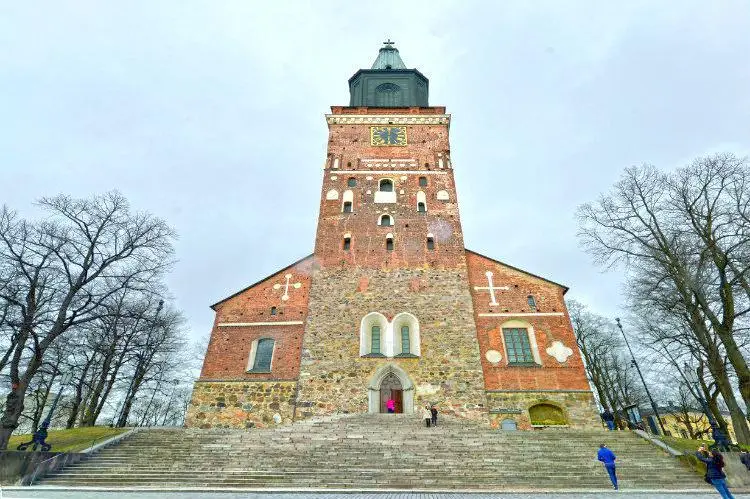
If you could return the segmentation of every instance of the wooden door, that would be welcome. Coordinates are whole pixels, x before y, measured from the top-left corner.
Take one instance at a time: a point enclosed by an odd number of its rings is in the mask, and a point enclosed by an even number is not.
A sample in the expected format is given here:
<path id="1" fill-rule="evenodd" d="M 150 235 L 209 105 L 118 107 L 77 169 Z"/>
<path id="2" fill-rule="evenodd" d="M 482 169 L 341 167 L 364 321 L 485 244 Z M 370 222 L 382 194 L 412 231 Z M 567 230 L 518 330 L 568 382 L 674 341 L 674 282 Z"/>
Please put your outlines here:
<path id="1" fill-rule="evenodd" d="M 398 389 L 392 389 L 391 392 L 393 398 L 395 402 L 395 413 L 403 413 L 403 401 L 402 390 Z"/>

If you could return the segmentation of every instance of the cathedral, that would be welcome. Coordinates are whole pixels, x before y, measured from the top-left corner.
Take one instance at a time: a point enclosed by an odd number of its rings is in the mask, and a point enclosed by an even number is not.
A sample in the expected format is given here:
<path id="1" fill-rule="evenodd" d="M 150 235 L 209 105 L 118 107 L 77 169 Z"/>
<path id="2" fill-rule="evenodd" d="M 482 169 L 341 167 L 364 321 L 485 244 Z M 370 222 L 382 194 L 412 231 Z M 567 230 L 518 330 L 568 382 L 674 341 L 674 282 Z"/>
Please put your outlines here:
<path id="1" fill-rule="evenodd" d="M 333 106 L 326 118 L 329 134 L 323 171 L 318 223 L 313 253 L 214 304 L 215 319 L 201 374 L 195 385 L 186 417 L 186 426 L 204 428 L 245 428 L 278 425 L 324 415 L 387 412 L 387 401 L 397 413 L 415 414 L 427 404 L 435 404 L 442 414 L 479 421 L 500 429 L 529 429 L 546 426 L 593 427 L 599 421 L 564 300 L 565 286 L 465 248 L 449 143 L 450 116 L 444 107 L 428 105 L 429 81 L 419 70 L 407 68 L 392 42 L 385 42 L 371 68 L 358 70 L 349 80 L 349 106 Z"/>

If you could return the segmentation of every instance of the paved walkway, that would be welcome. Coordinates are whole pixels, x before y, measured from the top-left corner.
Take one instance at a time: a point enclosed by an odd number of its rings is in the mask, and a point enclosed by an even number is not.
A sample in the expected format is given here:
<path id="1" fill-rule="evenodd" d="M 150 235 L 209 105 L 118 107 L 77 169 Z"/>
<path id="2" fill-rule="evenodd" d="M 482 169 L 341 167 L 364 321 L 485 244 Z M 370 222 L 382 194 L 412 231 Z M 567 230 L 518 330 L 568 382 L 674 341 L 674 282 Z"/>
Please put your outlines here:
<path id="1" fill-rule="evenodd" d="M 694 493 L 661 493 L 645 491 L 635 492 L 622 491 L 602 492 L 540 493 L 510 494 L 496 493 L 491 494 L 479 493 L 421 493 L 401 492 L 379 493 L 324 493 L 302 492 L 293 493 L 253 492 L 202 492 L 196 491 L 148 492 L 133 490 L 112 491 L 92 490 L 46 490 L 39 488 L 7 489 L 2 489 L 1 499 L 13 498 L 42 499 L 188 499 L 530 499 L 534 498 L 553 499 L 593 499 L 621 497 L 631 499 L 716 499 L 719 494 Z M 749 494 L 735 494 L 736 499 L 750 499 Z"/>

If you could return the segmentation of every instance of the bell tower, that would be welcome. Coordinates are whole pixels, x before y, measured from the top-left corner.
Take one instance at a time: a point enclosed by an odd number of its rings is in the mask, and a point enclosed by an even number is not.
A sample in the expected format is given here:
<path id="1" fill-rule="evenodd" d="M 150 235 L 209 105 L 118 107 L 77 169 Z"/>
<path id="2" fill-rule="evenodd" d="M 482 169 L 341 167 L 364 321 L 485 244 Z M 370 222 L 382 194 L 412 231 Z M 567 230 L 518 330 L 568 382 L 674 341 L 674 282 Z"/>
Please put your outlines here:
<path id="1" fill-rule="evenodd" d="M 439 400 L 444 411 L 472 419 L 486 419 L 483 377 L 468 280 L 465 251 L 450 154 L 450 117 L 443 107 L 428 106 L 428 79 L 415 69 L 407 69 L 393 43 L 388 40 L 380 50 L 372 68 L 359 70 L 350 80 L 351 106 L 334 106 L 326 117 L 329 133 L 314 254 L 315 269 L 312 275 L 308 315 L 302 352 L 297 417 L 331 413 L 330 401 L 345 405 L 334 410 L 354 412 L 380 412 L 381 380 L 396 377 L 403 390 L 403 412 Z"/>

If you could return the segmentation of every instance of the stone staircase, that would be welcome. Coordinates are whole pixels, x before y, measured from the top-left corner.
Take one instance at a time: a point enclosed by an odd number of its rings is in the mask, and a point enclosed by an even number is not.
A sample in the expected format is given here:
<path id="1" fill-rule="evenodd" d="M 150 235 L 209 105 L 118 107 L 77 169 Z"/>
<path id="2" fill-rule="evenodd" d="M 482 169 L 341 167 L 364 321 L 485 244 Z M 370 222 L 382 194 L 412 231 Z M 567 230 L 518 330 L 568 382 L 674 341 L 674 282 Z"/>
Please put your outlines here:
<path id="1" fill-rule="evenodd" d="M 525 432 L 503 432 L 473 423 L 442 417 L 438 428 L 425 428 L 415 416 L 383 415 L 343 415 L 298 422 L 293 425 L 269 429 L 237 430 L 159 429 L 142 430 L 118 445 L 105 449 L 91 459 L 64 469 L 44 479 L 41 485 L 119 487 L 302 488 L 371 489 L 585 489 L 610 488 L 606 473 L 595 459 L 600 442 L 606 442 L 618 456 L 618 470 L 623 488 L 666 489 L 692 489 L 706 487 L 701 478 L 655 447 L 629 432 L 610 432 L 591 430 L 549 429 Z"/>

